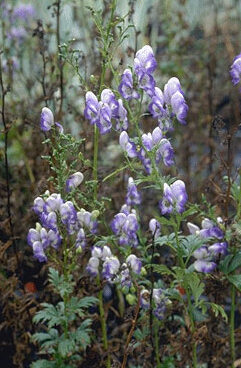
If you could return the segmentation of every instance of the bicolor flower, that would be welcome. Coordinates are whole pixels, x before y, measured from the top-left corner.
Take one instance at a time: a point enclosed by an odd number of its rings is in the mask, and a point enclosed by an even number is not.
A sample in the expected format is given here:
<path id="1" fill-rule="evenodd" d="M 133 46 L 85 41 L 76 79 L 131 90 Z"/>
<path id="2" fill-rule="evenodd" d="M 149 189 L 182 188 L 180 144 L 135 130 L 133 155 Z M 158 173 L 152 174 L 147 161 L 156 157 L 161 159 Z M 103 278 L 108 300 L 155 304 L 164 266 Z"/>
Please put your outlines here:
<path id="1" fill-rule="evenodd" d="M 169 186 L 167 183 L 164 183 L 163 195 L 163 199 L 159 203 L 162 215 L 163 214 L 169 214 L 175 211 L 181 214 L 184 210 L 185 205 L 188 199 L 184 182 L 180 180 L 178 180 Z"/>
<path id="2" fill-rule="evenodd" d="M 135 73 L 139 76 L 140 75 L 147 74 L 149 75 L 153 73 L 156 68 L 157 65 L 152 48 L 148 45 L 146 45 L 143 47 L 136 53 L 134 61 L 134 69 Z"/>
<path id="3" fill-rule="evenodd" d="M 154 218 L 152 218 L 149 222 L 149 229 L 154 237 L 154 239 L 158 238 L 160 235 L 161 226 L 159 222 Z"/>
<path id="4" fill-rule="evenodd" d="M 106 258 L 103 264 L 103 269 L 102 273 L 103 277 L 109 281 L 111 281 L 116 277 L 120 267 L 120 263 L 117 257 L 113 256 Z"/>
<path id="5" fill-rule="evenodd" d="M 116 130 L 121 131 L 119 132 L 124 131 L 128 129 L 128 124 L 127 111 L 124 107 L 123 105 L 123 101 L 120 99 L 118 99 L 118 107 L 115 118 L 116 124 Z"/>
<path id="6" fill-rule="evenodd" d="M 174 164 L 174 153 L 173 148 L 171 144 L 168 139 L 165 139 L 165 138 L 161 140 L 159 144 L 159 147 L 156 153 L 156 160 L 158 164 L 162 158 L 164 165 L 168 166 L 168 167 Z"/>
<path id="7" fill-rule="evenodd" d="M 71 201 L 68 201 L 60 205 L 60 214 L 62 223 L 65 225 L 69 234 L 73 234 L 78 231 L 79 228 L 77 216 L 77 213 L 73 204 Z"/>
<path id="8" fill-rule="evenodd" d="M 95 277 L 96 276 L 99 274 L 99 263 L 100 263 L 99 259 L 95 257 L 91 257 L 88 262 L 86 269 L 86 270 L 90 275 Z"/>
<path id="9" fill-rule="evenodd" d="M 182 124 L 186 124 L 186 118 L 188 110 L 188 107 L 182 94 L 180 93 L 182 92 L 177 91 L 171 98 L 171 104 L 173 113 L 176 115 L 178 121 Z"/>
<path id="10" fill-rule="evenodd" d="M 82 182 L 84 178 L 83 174 L 80 172 L 76 172 L 69 177 L 66 182 L 66 191 L 68 192 L 72 191 L 72 190 L 77 188 Z"/>
<path id="11" fill-rule="evenodd" d="M 120 135 L 119 139 L 119 143 L 122 149 L 126 152 L 127 156 L 131 158 L 136 157 L 138 153 L 137 152 L 136 147 L 134 143 L 130 141 L 128 134 L 126 131 L 123 131 Z"/>
<path id="12" fill-rule="evenodd" d="M 49 131 L 54 125 L 54 117 L 52 112 L 49 108 L 45 107 L 42 110 L 41 114 L 40 121 L 41 130 L 47 132 L 45 131 Z"/>
<path id="13" fill-rule="evenodd" d="M 127 192 L 126 199 L 126 203 L 128 206 L 139 205 L 141 202 L 141 198 L 136 186 L 132 177 L 129 177 L 128 182 Z"/>
<path id="14" fill-rule="evenodd" d="M 94 210 L 91 214 L 90 212 L 85 210 L 86 209 L 81 209 L 77 214 L 78 222 L 80 227 L 86 228 L 93 234 L 95 234 L 97 232 L 97 228 L 98 224 L 97 223 L 96 218 L 94 215 Z"/>
<path id="15" fill-rule="evenodd" d="M 132 254 L 128 256 L 126 260 L 126 264 L 130 267 L 131 271 L 137 274 L 140 274 L 142 265 L 142 262 L 133 254 Z"/>
<path id="16" fill-rule="evenodd" d="M 136 233 L 139 227 L 136 216 L 134 213 L 129 213 L 131 214 L 127 215 L 123 213 L 118 213 L 114 218 L 111 224 L 112 232 L 113 230 L 114 234 L 118 236 L 120 245 L 126 245 L 135 247 L 138 245 L 138 241 Z"/>
<path id="17" fill-rule="evenodd" d="M 163 137 L 161 129 L 158 127 L 156 127 L 153 131 L 152 133 L 143 134 L 142 137 L 142 142 L 147 151 L 150 151 L 160 143 Z"/>
<path id="18" fill-rule="evenodd" d="M 207 238 L 211 237 L 219 239 L 222 239 L 224 236 L 224 234 L 222 230 L 209 219 L 207 218 L 206 218 L 202 221 L 201 225 L 202 227 L 201 229 L 196 225 L 190 222 L 187 223 L 188 228 L 191 234 L 196 234 L 203 238 Z"/>
<path id="19" fill-rule="evenodd" d="M 165 102 L 163 92 L 157 87 L 155 87 L 151 102 L 149 105 L 149 110 L 153 117 L 156 118 L 164 118 L 166 115 L 166 111 L 164 107 Z"/>
<path id="20" fill-rule="evenodd" d="M 76 239 L 75 245 L 77 249 L 78 248 L 81 247 L 83 249 L 85 248 L 87 243 L 86 242 L 85 232 L 83 228 L 80 228 L 77 234 Z"/>
<path id="21" fill-rule="evenodd" d="M 125 69 L 123 73 L 121 78 L 121 82 L 118 89 L 120 94 L 121 94 L 124 99 L 129 100 L 134 99 L 138 99 L 140 96 L 138 92 L 133 88 L 133 79 L 131 71 L 129 69 Z"/>
<path id="22" fill-rule="evenodd" d="M 171 77 L 165 85 L 164 88 L 164 95 L 163 93 L 164 100 L 166 104 L 171 105 L 171 99 L 173 95 L 177 92 L 180 92 L 183 96 L 184 94 L 184 93 L 181 87 L 181 85 L 179 79 L 175 77 Z"/>
<path id="23" fill-rule="evenodd" d="M 241 52 L 240 54 L 236 56 L 233 60 L 230 71 L 230 74 L 232 79 L 232 83 L 235 85 L 239 83 L 240 82 L 241 72 Z"/>

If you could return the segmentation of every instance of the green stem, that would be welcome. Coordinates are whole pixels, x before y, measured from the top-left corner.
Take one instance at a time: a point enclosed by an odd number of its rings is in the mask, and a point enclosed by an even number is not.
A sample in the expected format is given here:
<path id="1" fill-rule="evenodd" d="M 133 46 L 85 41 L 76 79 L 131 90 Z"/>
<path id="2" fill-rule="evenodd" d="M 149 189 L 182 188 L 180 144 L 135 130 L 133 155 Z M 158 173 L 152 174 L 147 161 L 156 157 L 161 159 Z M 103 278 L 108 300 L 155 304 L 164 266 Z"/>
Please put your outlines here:
<path id="1" fill-rule="evenodd" d="M 155 350 L 156 360 L 157 366 L 155 367 L 160 368 L 161 368 L 161 363 L 159 353 L 159 338 L 158 333 L 159 327 L 159 323 L 155 323 L 154 326 L 154 336 Z"/>
<path id="2" fill-rule="evenodd" d="M 94 202 L 97 198 L 97 193 L 98 175 L 98 155 L 99 131 L 96 125 L 94 125 L 94 149 L 93 166 L 93 180 L 95 181 L 94 186 Z"/>
<path id="3" fill-rule="evenodd" d="M 194 340 L 194 334 L 196 330 L 195 325 L 194 315 L 190 292 L 189 293 L 189 288 L 185 280 L 183 282 L 186 293 L 187 298 L 188 306 L 187 310 L 190 321 L 191 326 L 192 342 L 192 354 L 193 368 L 197 368 L 197 344 Z M 177 224 L 174 228 L 177 247 L 177 253 L 179 264 L 184 271 L 185 269 L 185 263 L 184 263 L 179 242 L 178 233 L 180 226 L 180 218 L 177 218 Z"/>
<path id="4" fill-rule="evenodd" d="M 230 340 L 231 356 L 232 368 L 234 368 L 235 356 L 235 330 L 234 326 L 235 318 L 235 298 L 236 294 L 235 291 L 235 287 L 233 284 L 231 287 L 231 305 L 230 324 Z"/>
<path id="5" fill-rule="evenodd" d="M 110 368 L 111 367 L 111 363 L 110 354 L 108 351 L 108 345 L 107 332 L 106 325 L 104 308 L 103 303 L 103 291 L 101 285 L 99 275 L 97 278 L 97 283 L 100 290 L 98 295 L 99 301 L 99 306 L 100 318 L 102 334 L 103 344 L 104 349 L 107 354 L 106 368 Z"/>

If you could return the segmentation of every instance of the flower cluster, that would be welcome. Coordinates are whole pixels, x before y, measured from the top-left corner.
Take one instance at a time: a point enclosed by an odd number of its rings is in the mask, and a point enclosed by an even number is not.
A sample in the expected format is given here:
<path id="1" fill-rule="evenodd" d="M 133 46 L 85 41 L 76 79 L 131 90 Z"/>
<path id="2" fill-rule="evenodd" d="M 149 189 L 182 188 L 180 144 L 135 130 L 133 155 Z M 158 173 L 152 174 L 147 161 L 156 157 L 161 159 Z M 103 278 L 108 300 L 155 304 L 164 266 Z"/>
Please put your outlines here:
<path id="1" fill-rule="evenodd" d="M 232 83 L 235 85 L 239 83 L 240 82 L 241 72 L 241 53 L 235 57 L 231 66 L 230 73 L 232 79 Z"/>
<path id="2" fill-rule="evenodd" d="M 161 212 L 163 215 L 172 213 L 175 211 L 179 213 L 181 213 L 184 211 L 185 205 L 188 199 L 184 182 L 180 180 L 178 180 L 169 186 L 167 183 L 164 183 L 163 193 L 163 197 L 159 204 Z"/>
<path id="3" fill-rule="evenodd" d="M 20 4 L 12 8 L 9 6 L 6 5 L 8 4 L 3 3 L 3 10 L 4 16 L 5 16 L 9 19 L 11 26 L 10 30 L 7 34 L 8 39 L 15 41 L 20 44 L 27 38 L 28 34 L 26 27 L 26 26 L 29 22 L 35 18 L 36 12 L 34 7 L 30 4 Z"/>
<path id="4" fill-rule="evenodd" d="M 34 201 L 33 211 L 39 216 L 41 227 L 38 223 L 36 229 L 30 229 L 28 235 L 28 243 L 33 249 L 34 255 L 40 262 L 47 261 L 47 257 L 45 254 L 45 250 L 50 246 L 56 248 L 60 245 L 62 237 L 60 235 L 64 225 L 64 231 L 71 235 L 75 234 L 74 246 L 84 248 L 86 245 L 85 231 L 95 234 L 97 230 L 97 224 L 95 210 L 91 213 L 82 209 L 77 212 L 72 201 L 65 201 L 62 199 L 60 194 L 54 193 L 50 195 L 47 192 L 44 197 L 37 197 Z"/>
<path id="5" fill-rule="evenodd" d="M 119 259 L 113 255 L 110 248 L 106 244 L 103 248 L 95 245 L 92 249 L 90 258 L 87 265 L 86 269 L 89 274 L 94 277 L 100 274 L 100 265 L 102 265 L 102 271 L 101 273 L 102 277 L 110 282 L 120 282 L 122 286 L 131 287 L 132 284 L 130 271 L 136 274 L 139 274 L 141 270 L 141 262 L 133 253 L 126 258 L 126 262 L 121 265 Z"/>
<path id="6" fill-rule="evenodd" d="M 27 22 L 30 19 L 34 17 L 36 13 L 35 10 L 35 8 L 30 4 L 20 4 L 14 8 L 13 13 L 13 18 L 14 20 L 19 19 L 25 21 L 23 22 Z"/>
<path id="7" fill-rule="evenodd" d="M 45 107 L 42 110 L 40 120 L 40 126 L 41 130 L 45 132 L 49 131 L 56 125 L 60 133 L 63 133 L 63 128 L 61 124 L 57 122 L 54 122 L 54 117 L 52 112 L 49 108 Z"/>
<path id="8" fill-rule="evenodd" d="M 162 320 L 163 320 L 166 309 L 166 307 L 170 302 L 168 298 L 165 295 L 162 289 L 158 288 L 159 289 L 154 288 L 152 294 L 152 302 L 154 305 L 153 313 L 156 317 L 157 319 Z M 140 301 L 141 307 L 146 310 L 151 308 L 150 307 L 150 292 L 146 289 L 145 289 L 141 291 L 141 297 Z"/>
<path id="9" fill-rule="evenodd" d="M 105 134 L 111 131 L 112 125 L 112 118 L 116 123 L 116 130 L 120 131 L 125 130 L 128 128 L 127 112 L 123 105 L 121 98 L 117 100 L 113 92 L 109 89 L 104 89 L 101 94 L 100 102 L 92 91 L 88 91 L 86 94 L 86 106 L 84 111 L 85 117 L 89 120 L 91 124 L 95 124 L 99 129 L 101 134 Z"/>
<path id="10" fill-rule="evenodd" d="M 201 224 L 202 228 L 201 229 L 196 225 L 192 223 L 188 222 L 187 225 L 189 230 L 191 234 L 194 234 L 199 236 L 203 239 L 213 238 L 219 240 L 219 241 L 212 244 L 206 244 L 206 243 L 196 250 L 194 251 L 193 255 L 196 260 L 194 263 L 194 267 L 196 271 L 200 272 L 209 273 L 215 269 L 217 265 L 217 260 L 220 255 L 224 255 L 227 253 L 227 249 L 228 245 L 227 242 L 223 241 L 224 235 L 223 231 L 209 219 L 205 218 Z M 221 222 L 222 218 L 218 218 L 216 222 Z"/>

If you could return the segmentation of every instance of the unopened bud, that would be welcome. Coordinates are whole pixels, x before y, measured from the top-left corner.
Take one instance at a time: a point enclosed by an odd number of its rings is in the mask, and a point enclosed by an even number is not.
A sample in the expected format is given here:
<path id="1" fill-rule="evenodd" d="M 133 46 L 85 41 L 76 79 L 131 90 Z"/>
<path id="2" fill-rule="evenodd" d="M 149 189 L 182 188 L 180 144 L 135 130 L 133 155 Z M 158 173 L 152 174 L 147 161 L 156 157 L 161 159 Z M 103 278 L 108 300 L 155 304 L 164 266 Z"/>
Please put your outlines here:
<path id="1" fill-rule="evenodd" d="M 142 276 L 146 276 L 147 274 L 147 272 L 145 268 L 146 267 L 142 267 L 141 269 L 141 273 L 140 273 Z"/>
<path id="2" fill-rule="evenodd" d="M 127 302 L 131 305 L 134 305 L 136 303 L 136 299 L 135 295 L 129 294 L 127 294 L 126 297 Z"/>

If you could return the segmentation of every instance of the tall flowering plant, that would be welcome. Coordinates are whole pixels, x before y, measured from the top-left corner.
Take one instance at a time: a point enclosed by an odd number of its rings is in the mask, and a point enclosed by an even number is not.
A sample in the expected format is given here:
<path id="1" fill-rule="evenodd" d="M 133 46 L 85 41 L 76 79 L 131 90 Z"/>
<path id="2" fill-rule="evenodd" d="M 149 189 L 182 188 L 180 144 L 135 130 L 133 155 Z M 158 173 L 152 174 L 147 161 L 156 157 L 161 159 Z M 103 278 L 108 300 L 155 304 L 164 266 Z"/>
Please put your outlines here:
<path id="1" fill-rule="evenodd" d="M 135 307 L 133 321 L 125 342 L 123 352 L 122 368 L 126 367 L 131 339 L 136 337 L 137 326 L 146 330 L 153 350 L 153 366 L 161 367 L 159 340 L 160 330 L 173 310 L 174 301 L 181 305 L 186 328 L 190 334 L 192 366 L 198 367 L 197 315 L 206 315 L 211 311 L 227 320 L 227 315 L 221 306 L 204 297 L 206 282 L 216 272 L 222 272 L 236 288 L 238 282 L 234 275 L 236 254 L 229 253 L 229 238 L 223 219 L 210 210 L 204 213 L 199 206 L 188 203 L 188 192 L 183 179 L 165 175 L 166 170 L 175 166 L 175 152 L 172 140 L 176 124 L 187 125 L 188 108 L 184 91 L 177 76 L 170 78 L 161 90 L 158 86 L 154 74 L 158 64 L 151 47 L 146 45 L 136 52 L 132 66 L 121 73 L 115 69 L 107 51 L 107 40 L 110 35 L 116 4 L 113 0 L 110 23 L 102 29 L 96 17 L 104 44 L 101 80 L 98 93 L 87 91 L 85 97 L 84 117 L 94 128 L 94 143 L 93 166 L 82 157 L 80 166 L 71 165 L 67 159 L 68 147 L 75 144 L 71 136 L 65 134 L 62 125 L 55 121 L 52 111 L 48 107 L 43 108 L 40 121 L 40 127 L 47 137 L 45 143 L 50 146 L 50 153 L 47 157 L 53 172 L 52 182 L 56 190 L 52 194 L 48 191 L 34 200 L 33 210 L 38 218 L 35 228 L 29 230 L 27 241 L 32 248 L 34 257 L 40 262 L 53 262 L 57 269 L 50 269 L 50 280 L 62 299 L 55 308 L 57 321 L 50 316 L 51 305 L 43 304 L 43 310 L 37 313 L 35 321 L 47 322 L 49 333 L 43 336 L 35 333 L 35 339 L 41 342 L 45 351 L 62 364 L 75 360 L 75 354 L 84 340 L 83 351 L 91 342 L 91 319 L 80 320 L 91 305 L 98 303 L 105 367 L 110 368 L 113 360 L 109 342 L 108 327 L 103 292 L 105 285 L 111 285 L 119 299 Z M 120 147 L 126 159 L 126 166 L 109 174 L 104 181 L 117 176 L 125 168 L 127 173 L 125 202 L 110 221 L 106 221 L 104 210 L 98 191 L 98 145 L 99 137 L 109 134 L 112 130 L 116 136 L 116 142 Z M 73 296 L 74 290 L 73 274 L 81 269 L 91 283 L 97 286 L 98 301 L 93 297 L 85 297 L 80 300 Z M 157 195 L 150 215 L 145 213 L 145 187 L 147 183 Z M 107 68 L 112 71 L 116 84 L 114 88 L 106 88 L 104 81 Z M 233 183 L 233 195 L 238 204 L 238 220 L 240 216 L 240 188 Z M 231 71 L 235 84 L 238 77 L 239 59 L 235 59 Z M 144 120 L 146 113 L 156 126 L 148 132 Z M 85 183 L 84 171 L 93 169 L 93 181 Z M 195 223 L 188 221 L 190 216 Z M 235 345 L 232 338 L 232 350 Z"/>

